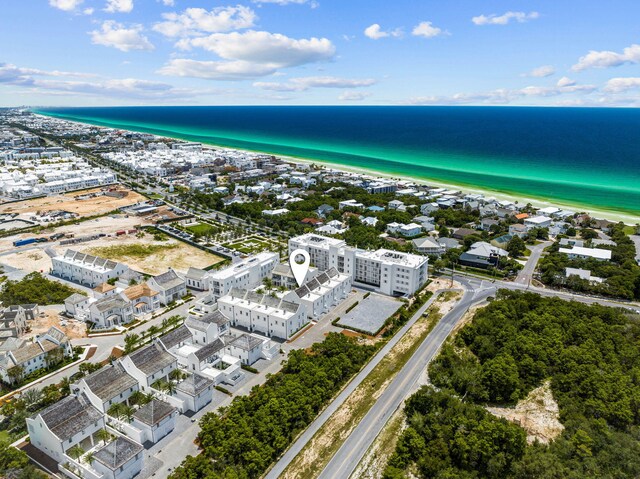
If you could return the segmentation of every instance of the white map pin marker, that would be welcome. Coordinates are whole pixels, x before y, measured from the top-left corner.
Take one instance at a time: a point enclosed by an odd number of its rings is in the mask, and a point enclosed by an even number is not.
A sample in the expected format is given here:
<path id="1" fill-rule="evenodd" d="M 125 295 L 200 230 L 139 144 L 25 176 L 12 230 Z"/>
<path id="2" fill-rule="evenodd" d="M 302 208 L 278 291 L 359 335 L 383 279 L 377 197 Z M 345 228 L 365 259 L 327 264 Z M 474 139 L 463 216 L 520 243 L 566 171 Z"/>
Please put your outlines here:
<path id="1" fill-rule="evenodd" d="M 297 249 L 292 252 L 289 260 L 291 269 L 297 282 L 300 287 L 304 284 L 304 281 L 307 275 L 310 265 L 310 258 L 309 254 L 306 250 L 302 249 Z M 302 261 L 300 262 L 300 258 Z"/>

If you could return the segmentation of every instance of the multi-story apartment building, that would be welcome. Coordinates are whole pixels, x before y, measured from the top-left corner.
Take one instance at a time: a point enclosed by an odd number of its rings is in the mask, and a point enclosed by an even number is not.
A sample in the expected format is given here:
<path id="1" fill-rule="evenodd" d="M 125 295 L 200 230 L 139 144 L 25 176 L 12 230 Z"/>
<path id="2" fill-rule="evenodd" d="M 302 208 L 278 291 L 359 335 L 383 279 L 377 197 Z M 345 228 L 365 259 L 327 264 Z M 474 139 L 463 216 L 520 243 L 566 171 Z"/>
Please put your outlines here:
<path id="1" fill-rule="evenodd" d="M 296 332 L 309 322 L 304 306 L 279 298 L 242 289 L 233 288 L 228 295 L 221 297 L 218 301 L 219 309 L 222 314 L 229 317 L 233 326 L 239 326 L 252 332 L 256 332 L 267 336 L 288 339 Z"/>
<path id="2" fill-rule="evenodd" d="M 240 262 L 223 269 L 216 271 L 212 271 L 208 276 L 209 289 L 214 296 L 219 297 L 226 295 L 233 288 L 241 288 L 248 289 L 259 285 L 263 279 L 270 276 L 273 270 L 279 262 L 279 254 L 271 252 L 263 252 L 245 259 Z"/>
<path id="3" fill-rule="evenodd" d="M 100 284 L 104 283 L 111 279 L 118 277 L 129 269 L 127 265 L 117 262 L 82 253 L 69 249 L 63 255 L 59 255 L 52 258 L 52 267 L 51 274 L 55 276 L 93 288 Z"/>
<path id="4" fill-rule="evenodd" d="M 396 296 L 412 295 L 424 285 L 428 278 L 428 258 L 423 256 L 384 249 L 373 251 L 368 251 L 348 246 L 345 241 L 338 239 L 325 237 L 311 233 L 289 239 L 289 251 L 292 252 L 297 249 L 304 249 L 309 253 L 311 264 L 321 270 L 337 269 L 338 272 L 351 275 L 355 284 L 371 288 L 380 293 Z"/>

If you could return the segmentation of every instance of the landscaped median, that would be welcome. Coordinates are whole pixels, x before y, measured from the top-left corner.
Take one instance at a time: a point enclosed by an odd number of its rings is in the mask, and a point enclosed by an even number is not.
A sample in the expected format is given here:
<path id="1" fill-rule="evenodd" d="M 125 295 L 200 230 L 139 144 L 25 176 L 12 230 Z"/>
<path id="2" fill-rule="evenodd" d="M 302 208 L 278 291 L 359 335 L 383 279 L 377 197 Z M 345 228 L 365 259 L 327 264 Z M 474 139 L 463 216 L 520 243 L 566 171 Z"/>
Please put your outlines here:
<path id="1" fill-rule="evenodd" d="M 367 413 L 397 374 L 401 370 L 443 315 L 451 309 L 460 293 L 447 292 L 440 295 L 427 310 L 410 328 L 347 399 L 322 426 L 279 477 L 292 479 L 301 477 L 310 478 L 317 477 L 344 442 L 351 432 Z"/>

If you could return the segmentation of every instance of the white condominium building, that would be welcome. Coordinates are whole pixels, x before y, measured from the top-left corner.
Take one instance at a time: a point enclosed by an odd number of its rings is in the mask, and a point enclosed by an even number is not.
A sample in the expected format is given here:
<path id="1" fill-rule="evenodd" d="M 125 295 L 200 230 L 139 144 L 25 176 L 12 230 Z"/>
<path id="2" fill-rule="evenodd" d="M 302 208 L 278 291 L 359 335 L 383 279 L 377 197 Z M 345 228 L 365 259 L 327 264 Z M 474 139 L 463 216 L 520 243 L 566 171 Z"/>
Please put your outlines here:
<path id="1" fill-rule="evenodd" d="M 63 254 L 52 258 L 52 267 L 51 274 L 58 277 L 93 288 L 100 284 L 104 283 L 113 278 L 117 278 L 129 269 L 127 265 L 117 262 L 82 253 L 69 249 Z"/>
<path id="2" fill-rule="evenodd" d="M 263 252 L 245 259 L 242 261 L 220 270 L 210 272 L 208 276 L 209 289 L 214 296 L 219 297 L 226 295 L 233 288 L 240 288 L 247 289 L 255 287 L 261 283 L 263 279 L 270 276 L 273 270 L 279 262 L 279 257 L 278 253 L 268 252 Z"/>
<path id="3" fill-rule="evenodd" d="M 303 305 L 268 295 L 242 289 L 233 288 L 228 295 L 221 297 L 218 301 L 219 311 L 230 319 L 233 326 L 240 326 L 252 332 L 256 332 L 267 336 L 288 339 L 308 323 L 306 309 Z"/>
<path id="4" fill-rule="evenodd" d="M 351 275 L 355 284 L 373 288 L 378 292 L 389 295 L 411 295 L 424 285 L 428 278 L 428 257 L 384 249 L 380 249 L 376 251 L 368 251 L 348 246 L 345 241 L 309 233 L 289 240 L 289 252 L 299 249 L 303 249 L 309 252 L 311 264 L 321 270 L 337 269 L 341 273 Z"/>
<path id="5" fill-rule="evenodd" d="M 351 290 L 351 275 L 339 273 L 334 267 L 328 270 L 318 274 L 314 277 L 295 290 L 288 293 L 284 298 L 292 302 L 302 304 L 305 308 L 309 319 L 317 319 L 322 315 L 329 312 L 346 298 Z"/>

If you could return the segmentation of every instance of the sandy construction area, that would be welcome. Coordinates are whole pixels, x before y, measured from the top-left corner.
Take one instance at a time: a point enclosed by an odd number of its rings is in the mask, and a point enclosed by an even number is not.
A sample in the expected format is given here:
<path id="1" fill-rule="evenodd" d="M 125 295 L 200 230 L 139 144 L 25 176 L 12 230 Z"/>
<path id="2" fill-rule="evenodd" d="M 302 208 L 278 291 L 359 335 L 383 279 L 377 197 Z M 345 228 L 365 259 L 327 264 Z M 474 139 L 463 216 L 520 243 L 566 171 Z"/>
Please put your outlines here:
<path id="1" fill-rule="evenodd" d="M 132 205 L 141 201 L 146 201 L 145 197 L 133 191 L 121 187 L 116 190 L 123 192 L 126 195 L 122 198 L 111 197 L 103 195 L 81 200 L 74 200 L 75 196 L 101 192 L 101 188 L 50 196 L 44 198 L 40 198 L 12 203 L 0 204 L 0 214 L 13 213 L 17 213 L 21 215 L 31 216 L 39 211 L 49 211 L 62 210 L 76 213 L 81 217 L 90 216 L 105 213 L 121 207 Z"/>
<path id="2" fill-rule="evenodd" d="M 134 234 L 115 236 L 116 231 L 134 229 L 144 221 L 139 217 L 116 215 L 83 222 L 78 224 L 57 228 L 47 232 L 46 236 L 56 233 L 73 233 L 76 238 L 96 234 L 105 234 L 106 236 L 91 241 L 69 245 L 60 245 L 60 241 L 35 244 L 14 248 L 13 243 L 16 239 L 33 237 L 33 234 L 24 234 L 0 239 L 0 263 L 24 270 L 28 272 L 39 271 L 46 273 L 51 269 L 51 260 L 44 250 L 49 247 L 61 254 L 68 248 L 91 254 L 107 251 L 111 252 L 106 258 L 126 263 L 135 270 L 150 274 L 159 274 L 171 267 L 179 271 L 186 271 L 190 267 L 203 268 L 222 261 L 222 258 L 168 237 L 167 241 L 155 241 L 152 234 L 146 232 L 141 239 Z M 129 255 L 131 245 L 155 246 L 151 255 Z M 106 251 L 101 248 L 111 248 Z"/>
<path id="3" fill-rule="evenodd" d="M 86 323 L 80 321 L 70 320 L 64 318 L 61 324 L 61 318 L 58 311 L 49 309 L 49 310 L 41 308 L 41 315 L 38 316 L 30 323 L 31 331 L 30 335 L 35 337 L 36 335 L 46 333 L 50 328 L 54 326 L 64 332 L 70 339 L 79 338 L 87 337 L 86 328 Z"/>

